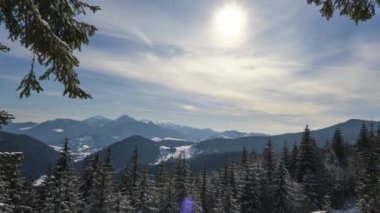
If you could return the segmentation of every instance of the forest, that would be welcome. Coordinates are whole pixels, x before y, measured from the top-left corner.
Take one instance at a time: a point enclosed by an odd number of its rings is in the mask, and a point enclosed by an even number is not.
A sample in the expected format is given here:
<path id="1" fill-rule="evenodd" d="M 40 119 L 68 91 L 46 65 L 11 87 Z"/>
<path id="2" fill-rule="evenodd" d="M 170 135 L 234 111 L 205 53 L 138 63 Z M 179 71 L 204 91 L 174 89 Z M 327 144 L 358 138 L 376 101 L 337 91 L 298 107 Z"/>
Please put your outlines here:
<path id="1" fill-rule="evenodd" d="M 61 156 L 54 168 L 50 168 L 43 181 L 33 182 L 31 178 L 22 177 L 19 168 L 22 161 L 22 153 L 1 153 L 0 172 L 0 212 L 89 212 L 93 213 L 120 212 L 160 212 L 164 213 L 179 212 L 219 212 L 228 213 L 232 212 L 255 213 L 263 212 L 286 213 L 307 213 L 319 210 L 330 212 L 337 209 L 353 209 L 363 213 L 376 213 L 380 208 L 380 129 L 375 130 L 372 124 L 368 127 L 363 124 L 355 144 L 348 144 L 338 128 L 324 147 L 318 147 L 307 125 L 303 133 L 302 139 L 288 147 L 286 142 L 280 154 L 274 153 L 270 136 L 262 153 L 257 153 L 253 150 L 242 149 L 240 161 L 235 163 L 226 158 L 224 167 L 218 171 L 208 170 L 206 161 L 201 171 L 193 171 L 185 158 L 180 156 L 176 161 L 174 169 L 169 169 L 162 161 L 154 170 L 151 165 L 140 165 L 138 148 L 133 151 L 132 159 L 126 166 L 123 172 L 115 172 L 112 165 L 112 150 L 108 149 L 106 156 L 96 155 L 92 158 L 86 158 L 80 171 L 75 171 L 68 145 L 69 141 L 65 140 Z"/>

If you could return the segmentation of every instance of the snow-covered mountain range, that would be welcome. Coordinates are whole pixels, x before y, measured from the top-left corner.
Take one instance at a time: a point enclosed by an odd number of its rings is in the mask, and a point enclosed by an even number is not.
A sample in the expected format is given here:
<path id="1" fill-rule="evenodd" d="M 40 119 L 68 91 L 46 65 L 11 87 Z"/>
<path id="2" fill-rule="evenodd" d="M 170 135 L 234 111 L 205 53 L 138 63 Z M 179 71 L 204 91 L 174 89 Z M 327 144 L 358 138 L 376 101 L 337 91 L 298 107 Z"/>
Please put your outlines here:
<path id="1" fill-rule="evenodd" d="M 102 116 L 96 116 L 81 121 L 70 119 L 62 119 L 60 118 L 39 123 L 28 122 L 22 123 L 11 123 L 2 130 L 17 134 L 24 134 L 33 137 L 46 143 L 58 151 L 63 142 L 66 137 L 69 139 L 75 160 L 77 161 L 116 142 L 134 135 L 139 135 L 145 138 L 151 139 L 155 141 L 185 141 L 195 143 L 204 140 L 219 138 L 227 138 L 232 139 L 254 135 L 258 136 L 264 134 L 258 133 L 248 133 L 236 131 L 226 131 L 222 132 L 210 129 L 203 129 L 169 123 L 154 122 L 145 120 L 138 120 L 126 115 L 113 120 Z"/>

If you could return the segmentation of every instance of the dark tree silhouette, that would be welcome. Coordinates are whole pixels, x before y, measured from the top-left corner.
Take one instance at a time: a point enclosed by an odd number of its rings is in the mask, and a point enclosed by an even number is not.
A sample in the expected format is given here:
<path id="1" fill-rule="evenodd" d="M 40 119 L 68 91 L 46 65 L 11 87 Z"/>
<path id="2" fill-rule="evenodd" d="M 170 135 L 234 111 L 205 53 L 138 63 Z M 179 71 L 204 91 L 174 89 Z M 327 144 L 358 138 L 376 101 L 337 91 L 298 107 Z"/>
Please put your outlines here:
<path id="1" fill-rule="evenodd" d="M 307 4 L 313 4 L 319 7 L 320 13 L 324 17 L 328 20 L 333 17 L 334 13 L 338 13 L 342 16 L 347 16 L 357 24 L 360 22 L 366 21 L 372 18 L 375 14 L 375 8 L 380 6 L 380 0 L 307 0 Z"/>

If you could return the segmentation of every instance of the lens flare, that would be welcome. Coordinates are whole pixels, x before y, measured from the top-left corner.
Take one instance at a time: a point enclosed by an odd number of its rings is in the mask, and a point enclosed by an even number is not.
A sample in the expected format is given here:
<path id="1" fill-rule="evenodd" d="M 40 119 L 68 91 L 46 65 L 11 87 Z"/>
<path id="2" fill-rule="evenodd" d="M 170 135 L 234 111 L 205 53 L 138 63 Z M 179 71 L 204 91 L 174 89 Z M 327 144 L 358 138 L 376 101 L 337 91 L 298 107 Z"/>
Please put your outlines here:
<path id="1" fill-rule="evenodd" d="M 189 197 L 185 198 L 181 203 L 180 208 L 180 213 L 194 213 L 194 201 Z"/>

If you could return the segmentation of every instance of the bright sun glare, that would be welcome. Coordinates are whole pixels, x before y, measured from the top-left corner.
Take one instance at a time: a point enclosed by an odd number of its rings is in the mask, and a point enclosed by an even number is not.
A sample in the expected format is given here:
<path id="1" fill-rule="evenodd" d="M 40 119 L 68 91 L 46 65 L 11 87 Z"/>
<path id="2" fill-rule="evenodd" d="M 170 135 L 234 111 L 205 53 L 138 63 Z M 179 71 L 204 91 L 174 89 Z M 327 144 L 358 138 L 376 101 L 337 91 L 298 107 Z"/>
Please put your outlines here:
<path id="1" fill-rule="evenodd" d="M 238 5 L 234 4 L 228 4 L 230 5 L 226 5 L 222 8 L 216 12 L 215 18 L 215 22 L 217 29 L 222 36 L 229 39 L 234 38 L 240 36 L 243 32 L 246 23 L 246 19 L 244 11 Z"/>

